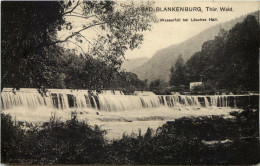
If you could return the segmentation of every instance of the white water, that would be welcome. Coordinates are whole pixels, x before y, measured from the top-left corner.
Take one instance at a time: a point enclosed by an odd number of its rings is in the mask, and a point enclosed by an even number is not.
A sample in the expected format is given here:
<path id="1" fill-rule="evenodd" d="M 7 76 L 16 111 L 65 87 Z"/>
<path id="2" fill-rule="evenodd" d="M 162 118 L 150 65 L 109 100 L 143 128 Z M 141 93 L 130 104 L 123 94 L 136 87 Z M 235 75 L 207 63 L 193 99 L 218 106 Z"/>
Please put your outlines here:
<path id="1" fill-rule="evenodd" d="M 197 107 L 171 107 L 151 108 L 149 109 L 145 108 L 136 110 L 124 111 L 114 111 L 110 112 L 106 111 L 99 111 L 99 114 L 96 114 L 97 110 L 91 108 L 87 109 L 77 109 L 77 113 L 78 119 L 82 121 L 86 121 L 90 125 L 97 125 L 104 129 L 108 131 L 106 138 L 111 139 L 121 138 L 123 133 L 129 134 L 134 133 L 138 133 L 140 128 L 143 134 L 145 133 L 148 127 L 149 127 L 155 130 L 164 124 L 168 121 L 173 121 L 178 118 L 185 117 L 189 117 L 208 116 L 217 115 L 227 117 L 229 117 L 229 113 L 233 111 L 239 111 L 239 109 L 235 109 L 218 107 L 201 108 Z M 22 122 L 26 122 L 36 124 L 41 124 L 45 122 L 49 122 L 51 116 L 55 116 L 55 118 L 65 121 L 71 119 L 71 112 L 75 110 L 71 109 L 65 110 L 52 109 L 44 107 L 39 107 L 36 109 L 29 109 L 26 107 L 14 107 L 11 109 L 4 110 L 4 114 L 10 114 L 14 120 Z"/>
<path id="2" fill-rule="evenodd" d="M 222 95 L 200 96 L 178 95 L 163 95 L 157 96 L 150 92 L 145 92 L 143 93 L 139 92 L 134 95 L 123 95 L 122 92 L 116 91 L 105 91 L 98 95 L 95 91 L 90 94 L 87 90 L 79 90 L 57 89 L 51 89 L 45 94 L 41 94 L 35 89 L 21 89 L 18 91 L 14 92 L 9 88 L 5 88 L 1 94 L 2 104 L 2 109 L 4 110 L 9 109 L 13 107 L 18 106 L 26 107 L 34 109 L 38 107 L 44 106 L 61 110 L 66 110 L 72 108 L 76 109 L 85 108 L 92 108 L 103 111 L 117 111 L 136 110 L 146 108 L 171 107 L 181 106 L 212 107 L 230 107 L 228 101 L 228 97 L 233 97 L 233 103 L 236 104 L 236 97 L 229 95 Z M 236 108 L 236 105 L 232 106 Z"/>
<path id="3" fill-rule="evenodd" d="M 237 111 L 240 109 L 231 109 L 228 101 L 228 97 L 232 97 L 235 108 L 236 106 L 236 98 L 232 95 L 193 96 L 185 95 L 156 95 L 150 92 L 139 92 L 134 95 L 123 95 L 122 92 L 116 91 L 106 91 L 98 95 L 94 90 L 90 95 L 88 90 L 51 89 L 46 94 L 42 95 L 35 89 L 21 89 L 13 93 L 12 89 L 5 88 L 1 94 L 2 109 L 4 113 L 9 114 L 16 120 L 37 123 L 48 122 L 51 116 L 54 115 L 64 121 L 70 119 L 72 111 L 76 111 L 80 120 L 86 121 L 91 125 L 101 125 L 103 129 L 108 130 L 107 138 L 116 138 L 121 137 L 123 133 L 131 134 L 132 132 L 137 133 L 139 129 L 142 129 L 142 133 L 144 133 L 148 127 L 155 129 L 168 121 L 171 121 L 184 116 L 204 116 L 219 115 L 228 116 L 230 111 Z"/>

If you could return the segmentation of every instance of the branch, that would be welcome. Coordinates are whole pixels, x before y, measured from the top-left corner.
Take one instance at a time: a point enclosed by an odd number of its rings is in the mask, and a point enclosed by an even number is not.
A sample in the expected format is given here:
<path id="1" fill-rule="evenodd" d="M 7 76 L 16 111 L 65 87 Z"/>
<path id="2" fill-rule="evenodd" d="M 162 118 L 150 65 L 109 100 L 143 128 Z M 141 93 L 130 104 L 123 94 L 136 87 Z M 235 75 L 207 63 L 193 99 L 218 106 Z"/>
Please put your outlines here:
<path id="1" fill-rule="evenodd" d="M 67 15 L 65 16 L 77 17 L 87 19 L 93 17 L 98 17 L 95 15 L 90 16 L 86 16 L 74 15 Z"/>
<path id="2" fill-rule="evenodd" d="M 73 33 L 73 34 L 67 37 L 63 40 L 58 40 L 54 42 L 49 44 L 50 45 L 52 45 L 65 42 L 69 40 L 67 39 L 69 39 L 77 35 L 77 34 L 81 34 L 79 33 L 81 32 L 92 27 L 99 25 L 105 24 L 105 22 L 100 22 L 102 23 L 93 24 L 82 29 L 78 31 L 74 32 Z"/>
<path id="3" fill-rule="evenodd" d="M 80 17 L 80 18 L 88 19 L 88 18 L 94 17 L 100 21 L 102 21 L 103 20 L 96 15 L 94 14 L 89 16 L 85 16 L 85 15 L 83 15 L 82 13 L 78 13 L 78 12 L 71 12 L 70 15 L 64 15 L 64 16 L 75 16 L 75 17 Z M 71 15 L 71 13 L 73 13 L 74 15 Z M 76 15 L 75 15 L 76 14 Z"/>
<path id="4" fill-rule="evenodd" d="M 80 35 L 93 47 L 95 47 L 86 37 L 79 33 L 79 35 Z M 97 50 L 97 52 L 101 55 L 103 54 L 101 52 Z"/>
<path id="5" fill-rule="evenodd" d="M 67 12 L 63 13 L 63 16 L 74 11 L 79 4 L 80 1 L 78 1 L 76 5 L 72 8 L 73 9 Z"/>
<path id="6" fill-rule="evenodd" d="M 84 14 L 73 11 L 72 13 L 75 14 L 82 15 Z"/>

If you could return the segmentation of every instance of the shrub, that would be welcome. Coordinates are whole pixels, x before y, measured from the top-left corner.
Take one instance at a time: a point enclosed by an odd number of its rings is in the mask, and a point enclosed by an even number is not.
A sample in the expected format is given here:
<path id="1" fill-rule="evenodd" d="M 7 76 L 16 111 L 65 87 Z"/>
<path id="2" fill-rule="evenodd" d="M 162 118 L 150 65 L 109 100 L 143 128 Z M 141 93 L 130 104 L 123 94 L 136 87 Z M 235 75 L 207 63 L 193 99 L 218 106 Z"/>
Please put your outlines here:
<path id="1" fill-rule="evenodd" d="M 10 116 L 2 114 L 1 118 L 2 122 L 2 145 L 2 161 L 6 163 L 34 163 L 47 164 L 82 163 L 100 163 L 104 162 L 102 157 L 104 148 L 106 144 L 105 138 L 103 137 L 106 132 L 102 130 L 97 126 L 92 127 L 84 122 L 80 122 L 75 118 L 72 119 L 66 122 L 62 122 L 54 117 L 51 118 L 49 123 L 46 123 L 42 126 L 32 126 L 26 130 L 22 129 L 21 126 L 16 124 L 12 121 Z"/>
<path id="2" fill-rule="evenodd" d="M 259 121 L 259 112 L 246 106 L 243 112 L 231 112 L 233 119 L 226 119 L 220 116 L 189 118 L 180 118 L 171 123 L 167 123 L 155 131 L 149 128 L 143 136 L 140 130 L 139 134 L 124 135 L 119 139 L 108 142 L 104 137 L 106 131 L 102 130 L 97 126 L 89 126 L 86 122 L 78 121 L 76 115 L 72 116 L 73 119 L 63 122 L 52 116 L 50 122 L 46 123 L 41 126 L 30 126 L 24 130 L 21 124 L 13 121 L 9 115 L 1 114 L 2 130 L 2 163 L 8 163 L 31 164 L 157 164 L 251 164 L 255 164 L 259 162 L 259 133 L 258 129 Z M 224 140 L 227 142 L 220 143 Z M 214 140 L 215 143 L 209 142 Z"/>

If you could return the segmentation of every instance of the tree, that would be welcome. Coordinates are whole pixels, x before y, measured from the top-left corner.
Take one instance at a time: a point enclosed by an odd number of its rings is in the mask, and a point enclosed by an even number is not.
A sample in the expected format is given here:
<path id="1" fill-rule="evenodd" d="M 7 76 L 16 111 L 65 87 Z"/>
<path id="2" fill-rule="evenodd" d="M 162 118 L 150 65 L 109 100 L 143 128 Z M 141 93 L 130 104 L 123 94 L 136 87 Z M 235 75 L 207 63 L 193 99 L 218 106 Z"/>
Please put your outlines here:
<path id="1" fill-rule="evenodd" d="M 177 60 L 174 66 L 171 67 L 171 74 L 170 81 L 170 85 L 181 86 L 179 85 L 184 85 L 186 83 L 185 76 L 185 72 L 184 61 L 182 57 L 182 55 L 180 55 Z"/>
<path id="2" fill-rule="evenodd" d="M 116 72 L 117 72 L 113 67 L 106 64 L 102 61 L 100 61 L 92 57 L 88 57 L 78 56 L 73 53 L 69 52 L 68 51 L 65 57 L 64 55 L 64 71 L 63 71 L 66 76 L 64 80 L 64 82 L 67 88 L 84 89 L 101 89 L 113 79 Z"/>
<path id="3" fill-rule="evenodd" d="M 138 90 L 140 91 L 147 90 L 148 86 L 147 85 L 147 81 L 144 81 L 140 80 L 136 74 L 130 72 L 120 71 L 122 72 L 117 72 L 114 76 L 113 81 L 112 79 L 108 86 L 107 84 L 106 87 L 106 89 L 116 89 L 120 88 L 124 90 L 125 91 L 129 91 Z"/>
<path id="4" fill-rule="evenodd" d="M 41 2 L 2 2 L 2 9 L 1 17 L 2 21 L 2 47 L 1 51 L 2 57 L 1 63 L 2 69 L 2 86 L 13 87 L 36 87 L 40 84 L 44 84 L 48 82 L 47 80 L 51 79 L 52 75 L 49 71 L 55 68 L 56 61 L 57 56 L 61 54 L 61 47 L 53 45 L 47 48 L 42 48 L 41 45 L 49 45 L 52 41 L 51 39 L 56 37 L 56 26 L 64 22 L 61 11 L 63 10 L 61 4 L 58 2 L 51 2 L 47 3 Z"/>
<path id="5" fill-rule="evenodd" d="M 167 85 L 168 84 L 164 81 L 160 79 L 155 79 L 157 80 L 151 81 L 150 86 L 150 90 L 154 92 L 154 93 L 160 95 L 158 94 L 163 94 L 167 93 L 165 92 Z"/>
<path id="6" fill-rule="evenodd" d="M 210 91 L 222 90 L 239 92 L 242 91 L 259 91 L 259 68 L 258 64 L 259 54 L 259 24 L 256 19 L 255 16 L 249 15 L 240 23 L 238 23 L 228 32 L 220 29 L 220 33 L 212 40 L 207 41 L 203 43 L 201 51 L 194 54 L 186 63 L 184 67 L 185 73 L 185 78 L 187 82 L 198 81 L 201 76 L 203 77 L 204 89 Z M 171 81 L 172 84 L 176 83 L 176 78 L 180 78 L 178 74 L 177 69 L 173 68 L 171 73 L 173 73 Z"/>
<path id="7" fill-rule="evenodd" d="M 82 57 L 93 57 L 97 60 L 106 65 L 119 70 L 122 62 L 124 58 L 124 54 L 127 49 L 133 49 L 139 46 L 143 40 L 143 31 L 150 30 L 152 22 L 156 21 L 152 12 L 139 9 L 145 4 L 141 3 L 136 4 L 132 3 L 119 3 L 112 1 L 78 1 L 74 2 L 70 1 L 58 1 L 54 2 L 2 2 L 2 56 L 2 86 L 9 87 L 39 87 L 41 84 L 49 87 L 59 86 L 54 84 L 55 80 L 60 80 L 58 73 L 62 70 L 60 67 L 62 62 L 60 60 L 64 53 L 64 44 L 71 43 L 75 44 L 81 51 Z M 68 17 L 77 18 L 81 18 L 81 26 L 72 21 L 68 21 Z M 69 32 L 63 37 L 59 37 L 58 32 L 62 30 L 66 30 Z M 87 36 L 93 33 L 93 29 L 97 32 L 95 37 Z M 81 48 L 85 42 L 89 43 L 86 49 Z"/>
<path id="8" fill-rule="evenodd" d="M 230 57 L 230 63 L 228 67 L 229 74 L 231 79 L 232 77 L 231 86 L 239 88 L 243 90 L 252 90 L 259 91 L 259 23 L 257 21 L 255 16 L 250 15 L 245 18 L 243 22 L 237 24 L 229 31 L 227 43 L 227 49 L 228 47 L 227 53 Z"/>

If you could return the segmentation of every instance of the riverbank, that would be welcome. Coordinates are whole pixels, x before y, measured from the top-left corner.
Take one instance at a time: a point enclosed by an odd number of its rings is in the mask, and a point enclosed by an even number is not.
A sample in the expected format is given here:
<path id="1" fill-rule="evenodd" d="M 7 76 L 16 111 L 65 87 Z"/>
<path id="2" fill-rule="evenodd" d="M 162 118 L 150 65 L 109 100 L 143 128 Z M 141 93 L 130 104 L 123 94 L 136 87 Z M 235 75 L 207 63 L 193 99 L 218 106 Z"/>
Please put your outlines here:
<path id="1" fill-rule="evenodd" d="M 128 134 L 124 134 L 121 139 L 113 140 L 108 140 L 105 136 L 108 131 L 103 130 L 97 126 L 91 126 L 75 117 L 65 122 L 59 120 L 53 117 L 50 121 L 42 126 L 32 126 L 25 130 L 17 123 L 12 122 L 12 117 L 2 114 L 1 118 L 2 128 L 2 162 L 7 163 L 30 164 L 106 164 L 202 164 L 228 164 L 251 165 L 259 163 L 259 133 L 258 129 L 259 121 L 259 111 L 248 107 L 240 112 L 230 112 L 228 116 L 209 116 L 187 117 L 179 118 L 164 124 L 156 129 L 149 128 L 144 132 Z M 229 116 L 232 118 L 224 118 Z"/>
<path id="2" fill-rule="evenodd" d="M 65 122 L 75 115 L 80 121 L 84 121 L 91 125 L 96 125 L 101 126 L 101 128 L 108 131 L 106 138 L 112 139 L 116 139 L 121 137 L 125 132 L 125 134 L 138 133 L 140 129 L 143 133 L 149 128 L 156 129 L 164 124 L 168 121 L 173 121 L 176 119 L 184 117 L 194 117 L 205 116 L 209 117 L 214 116 L 222 116 L 226 118 L 230 117 L 229 113 L 235 111 L 239 112 L 241 109 L 230 108 L 226 107 L 164 107 L 144 109 L 127 111 L 101 111 L 93 109 L 77 109 L 59 110 L 43 107 L 38 108 L 33 110 L 28 108 L 23 107 L 11 108 L 13 109 L 2 111 L 6 114 L 10 114 L 16 121 L 19 121 L 25 124 L 27 123 L 38 124 L 40 125 L 44 123 L 49 121 L 50 117 L 53 116 Z"/>

